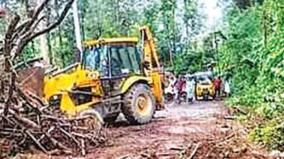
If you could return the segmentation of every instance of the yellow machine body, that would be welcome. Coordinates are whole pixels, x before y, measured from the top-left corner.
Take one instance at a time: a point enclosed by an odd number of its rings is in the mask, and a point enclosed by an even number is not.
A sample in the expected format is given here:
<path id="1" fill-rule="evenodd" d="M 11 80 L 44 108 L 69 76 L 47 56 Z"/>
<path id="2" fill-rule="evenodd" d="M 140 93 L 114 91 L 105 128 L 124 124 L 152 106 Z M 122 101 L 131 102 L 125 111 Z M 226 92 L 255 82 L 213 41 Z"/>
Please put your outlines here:
<path id="1" fill-rule="evenodd" d="M 50 75 L 45 77 L 44 82 L 44 97 L 46 101 L 49 101 L 53 99 L 61 99 L 60 102 L 60 108 L 62 112 L 69 116 L 74 116 L 78 114 L 78 113 L 87 109 L 93 104 L 98 103 L 100 100 L 100 96 L 103 96 L 103 92 L 100 86 L 100 82 L 98 78 L 99 76 L 98 72 L 91 72 L 87 70 L 82 69 L 80 64 L 79 66 L 79 64 L 71 68 L 66 71 L 60 72 L 54 75 Z M 76 105 L 70 94 L 71 94 L 73 89 L 78 88 L 83 88 L 86 87 L 91 87 L 92 92 L 96 93 L 98 97 L 93 97 L 92 102 L 87 103 L 79 105 Z"/>
<path id="2" fill-rule="evenodd" d="M 44 81 L 44 98 L 48 103 L 59 105 L 61 111 L 69 117 L 74 117 L 85 111 L 102 105 L 106 105 L 113 101 L 117 101 L 116 98 L 123 97 L 129 90 L 132 86 L 141 83 L 145 84 L 149 86 L 154 97 L 157 105 L 163 105 L 162 96 L 163 92 L 162 87 L 161 71 L 157 53 L 152 35 L 148 27 L 143 27 L 140 29 L 141 35 L 141 40 L 143 48 L 141 59 L 141 74 L 130 74 L 124 77 L 119 78 L 117 86 L 118 87 L 116 92 L 110 95 L 104 86 L 105 82 L 113 81 L 117 83 L 116 79 L 112 77 L 106 79 L 102 78 L 102 74 L 98 71 L 89 69 L 84 66 L 84 60 L 80 63 L 72 65 L 65 69 L 45 76 Z M 135 37 L 131 38 L 115 38 L 95 40 L 86 41 L 84 44 L 85 49 L 101 46 L 115 45 L 119 46 L 130 45 L 138 45 L 139 39 Z M 147 67 L 143 67 L 146 62 Z"/>

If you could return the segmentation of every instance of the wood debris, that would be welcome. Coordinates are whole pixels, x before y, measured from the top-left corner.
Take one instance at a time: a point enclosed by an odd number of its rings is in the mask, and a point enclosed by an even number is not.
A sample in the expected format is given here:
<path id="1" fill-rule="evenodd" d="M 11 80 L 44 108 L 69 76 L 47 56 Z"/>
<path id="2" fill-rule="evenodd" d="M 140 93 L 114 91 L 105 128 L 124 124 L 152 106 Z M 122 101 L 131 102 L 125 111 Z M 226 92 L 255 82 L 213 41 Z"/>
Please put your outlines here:
<path id="1" fill-rule="evenodd" d="M 0 154 L 10 155 L 15 153 L 33 149 L 35 148 L 47 154 L 61 153 L 70 154 L 78 154 L 85 155 L 89 148 L 97 146 L 105 141 L 105 137 L 102 132 L 102 128 L 99 122 L 97 121 L 97 125 L 92 129 L 86 124 L 88 120 L 96 120 L 95 118 L 87 116 L 78 118 L 70 119 L 61 114 L 56 114 L 55 112 L 48 109 L 40 109 L 43 108 L 48 108 L 40 105 L 40 103 L 32 103 L 36 101 L 30 99 L 32 98 L 18 88 L 16 88 L 16 91 L 11 95 L 12 101 L 17 101 L 17 105 L 11 102 L 7 109 L 4 105 L 0 105 L 0 142 L 2 145 L 0 148 Z"/>

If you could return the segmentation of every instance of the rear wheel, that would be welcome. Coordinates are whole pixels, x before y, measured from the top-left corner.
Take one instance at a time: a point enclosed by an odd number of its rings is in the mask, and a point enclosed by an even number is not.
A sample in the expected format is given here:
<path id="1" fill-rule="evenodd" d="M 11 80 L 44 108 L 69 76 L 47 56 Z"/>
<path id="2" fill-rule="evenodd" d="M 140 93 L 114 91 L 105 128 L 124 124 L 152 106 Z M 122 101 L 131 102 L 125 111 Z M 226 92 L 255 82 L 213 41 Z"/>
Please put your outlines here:
<path id="1" fill-rule="evenodd" d="M 155 109 L 156 104 L 155 99 L 150 89 L 147 85 L 143 84 L 139 84 L 131 87 L 129 91 L 125 94 L 124 99 L 125 103 L 122 108 L 122 111 L 128 121 L 133 124 L 142 124 L 147 123 L 152 119 Z"/>

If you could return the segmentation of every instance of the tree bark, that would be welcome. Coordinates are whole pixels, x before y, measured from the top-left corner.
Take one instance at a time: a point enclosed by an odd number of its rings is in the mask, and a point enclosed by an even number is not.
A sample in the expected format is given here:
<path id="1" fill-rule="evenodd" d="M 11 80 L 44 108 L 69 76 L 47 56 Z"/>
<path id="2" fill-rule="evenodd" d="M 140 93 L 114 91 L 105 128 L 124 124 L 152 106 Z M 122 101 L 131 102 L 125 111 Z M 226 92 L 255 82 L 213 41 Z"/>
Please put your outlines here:
<path id="1" fill-rule="evenodd" d="M 27 20 L 21 20 L 21 17 L 16 13 L 9 15 L 10 21 L 8 25 L 4 40 L 3 46 L 2 63 L 1 67 L 2 69 L 0 73 L 0 84 L 1 88 L 0 95 L 0 107 L 4 105 L 4 112 L 7 113 L 8 107 L 17 107 L 20 99 L 16 98 L 19 96 L 18 91 L 20 87 L 16 81 L 17 73 L 14 67 L 14 63 L 17 58 L 22 52 L 22 51 L 27 44 L 32 41 L 37 37 L 48 32 L 53 29 L 61 23 L 66 15 L 72 4 L 73 0 L 68 1 L 63 8 L 63 10 L 58 19 L 57 19 L 50 25 L 43 28 L 38 29 L 40 22 L 42 22 L 43 18 L 41 14 L 45 7 L 47 7 L 49 0 L 43 0 L 31 13 Z"/>
<path id="2" fill-rule="evenodd" d="M 47 33 L 40 35 L 39 40 L 40 38 L 40 53 L 43 58 L 43 59 L 48 66 L 50 63 L 49 52 L 48 41 L 47 37 Z M 41 30 L 47 27 L 47 20 L 43 20 L 40 24 L 40 30 Z M 48 16 L 46 10 L 43 10 L 41 14 L 43 14 L 40 16 L 44 16 L 46 17 Z M 39 3 L 41 3 L 45 0 L 40 0 Z"/>
<path id="3" fill-rule="evenodd" d="M 80 29 L 80 23 L 78 14 L 78 10 L 77 1 L 75 0 L 75 1 L 72 6 L 73 12 L 74 27 L 75 29 L 76 45 L 77 49 L 81 50 L 79 51 L 82 52 L 81 34 Z"/>

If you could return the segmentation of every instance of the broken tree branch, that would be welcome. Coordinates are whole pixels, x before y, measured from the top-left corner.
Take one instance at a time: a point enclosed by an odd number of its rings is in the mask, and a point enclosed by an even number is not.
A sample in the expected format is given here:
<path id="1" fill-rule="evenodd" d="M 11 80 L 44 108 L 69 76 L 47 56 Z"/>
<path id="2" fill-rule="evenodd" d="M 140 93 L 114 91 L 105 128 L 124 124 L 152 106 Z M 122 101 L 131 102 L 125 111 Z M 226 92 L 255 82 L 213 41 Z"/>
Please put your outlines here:
<path id="1" fill-rule="evenodd" d="M 0 143 L 1 145 L 3 140 L 8 145 L 6 151 L 15 153 L 30 150 L 34 147 L 44 152 L 49 154 L 53 152 L 79 154 L 77 153 L 86 154 L 88 146 L 96 146 L 103 142 L 105 138 L 99 136 L 104 135 L 101 131 L 101 127 L 96 130 L 89 128 L 85 121 L 86 117 L 71 119 L 67 119 L 63 114 L 58 111 L 59 107 L 51 108 L 37 96 L 31 92 L 23 91 L 19 83 L 18 77 L 19 73 L 14 66 L 15 60 L 21 53 L 25 46 L 36 37 L 50 31 L 56 27 L 61 23 L 71 7 L 74 0 L 69 0 L 64 4 L 62 13 L 59 15 L 57 20 L 46 28 L 42 30 L 37 31 L 39 24 L 46 18 L 40 15 L 48 6 L 49 0 L 44 0 L 35 10 L 28 19 L 20 23 L 21 17 L 17 14 L 13 15 L 7 29 L 4 40 L 3 49 L 4 65 L 2 61 L 1 64 L 5 67 L 0 73 L 0 122 L 0 135 Z M 3 158 L 2 148 L 0 145 L 0 158 Z"/>
<path id="2" fill-rule="evenodd" d="M 65 6 L 65 7 L 57 20 L 57 21 L 52 24 L 51 24 L 46 28 L 33 34 L 27 41 L 29 42 L 30 40 L 43 34 L 50 31 L 51 30 L 57 27 L 63 20 L 71 7 L 74 1 L 75 0 L 70 0 Z"/>
<path id="3" fill-rule="evenodd" d="M 198 142 L 195 147 L 191 154 L 188 158 L 188 159 L 192 159 L 195 155 L 201 143 L 199 142 Z"/>

